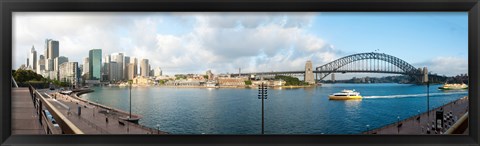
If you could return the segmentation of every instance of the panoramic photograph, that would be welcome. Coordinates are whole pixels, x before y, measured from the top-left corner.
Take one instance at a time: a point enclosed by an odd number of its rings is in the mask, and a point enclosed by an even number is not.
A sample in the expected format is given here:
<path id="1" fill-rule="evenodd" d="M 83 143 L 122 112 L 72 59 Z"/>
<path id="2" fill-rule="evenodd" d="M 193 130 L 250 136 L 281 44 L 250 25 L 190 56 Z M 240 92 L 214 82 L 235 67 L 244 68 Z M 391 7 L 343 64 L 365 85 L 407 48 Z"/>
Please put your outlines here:
<path id="1" fill-rule="evenodd" d="M 194 12 L 13 12 L 12 85 L 12 135 L 75 134 L 209 135 L 361 135 L 468 135 L 468 12 Z"/>

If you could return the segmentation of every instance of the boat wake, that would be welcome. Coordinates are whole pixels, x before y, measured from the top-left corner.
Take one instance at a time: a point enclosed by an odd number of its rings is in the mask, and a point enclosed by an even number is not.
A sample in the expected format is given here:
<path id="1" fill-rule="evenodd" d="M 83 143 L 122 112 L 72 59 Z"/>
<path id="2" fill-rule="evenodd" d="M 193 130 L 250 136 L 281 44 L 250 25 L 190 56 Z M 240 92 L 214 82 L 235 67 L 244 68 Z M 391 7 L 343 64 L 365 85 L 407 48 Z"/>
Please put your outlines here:
<path id="1" fill-rule="evenodd" d="M 382 98 L 398 98 L 415 97 L 423 97 L 427 96 L 426 92 L 425 94 L 412 94 L 398 95 L 394 95 L 378 96 L 364 96 L 363 98 L 371 99 Z M 430 93 L 429 96 L 440 96 L 451 95 L 468 94 L 468 92 L 451 92 L 449 93 Z"/>

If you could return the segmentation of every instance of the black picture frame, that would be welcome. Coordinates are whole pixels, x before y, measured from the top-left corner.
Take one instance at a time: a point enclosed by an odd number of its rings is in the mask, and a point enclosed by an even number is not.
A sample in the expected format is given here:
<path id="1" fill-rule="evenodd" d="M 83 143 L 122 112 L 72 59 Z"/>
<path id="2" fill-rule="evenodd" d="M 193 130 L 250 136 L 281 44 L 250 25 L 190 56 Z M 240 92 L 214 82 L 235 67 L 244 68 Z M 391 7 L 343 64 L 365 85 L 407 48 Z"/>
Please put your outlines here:
<path id="1" fill-rule="evenodd" d="M 334 145 L 415 145 L 437 145 L 441 146 L 454 145 L 461 145 L 470 146 L 479 145 L 479 105 L 480 105 L 478 92 L 480 79 L 478 75 L 479 71 L 480 29 L 480 6 L 478 0 L 200 0 L 196 1 L 192 0 L 0 0 L 0 17 L 2 21 L 0 25 L 0 33 L 2 37 L 0 41 L 1 50 L 0 57 L 0 81 L 1 85 L 0 90 L 1 95 L 0 101 L 1 107 L 0 144 L 5 145 L 140 145 Z M 468 47 L 469 101 L 469 135 L 164 135 L 160 136 L 156 135 L 52 135 L 11 135 L 11 91 L 12 47 L 12 12 L 36 12 L 46 12 L 96 11 L 101 12 L 140 11 L 144 12 L 157 11 L 161 12 L 168 11 L 281 11 L 319 11 L 323 12 L 344 11 L 352 12 L 393 11 L 399 12 L 416 11 L 426 12 L 437 11 L 461 11 L 468 12 Z"/>

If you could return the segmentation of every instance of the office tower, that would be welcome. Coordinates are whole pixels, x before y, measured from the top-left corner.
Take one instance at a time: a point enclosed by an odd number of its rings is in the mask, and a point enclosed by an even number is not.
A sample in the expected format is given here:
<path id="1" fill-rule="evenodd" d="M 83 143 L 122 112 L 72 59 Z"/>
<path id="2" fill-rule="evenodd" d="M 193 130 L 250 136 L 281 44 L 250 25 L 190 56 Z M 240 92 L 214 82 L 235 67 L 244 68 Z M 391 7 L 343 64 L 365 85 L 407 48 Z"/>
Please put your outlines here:
<path id="1" fill-rule="evenodd" d="M 128 67 L 128 78 L 126 79 L 130 80 L 133 80 L 135 77 L 135 65 L 133 63 L 129 63 L 127 69 Z"/>
<path id="2" fill-rule="evenodd" d="M 45 70 L 45 59 L 44 55 L 40 55 L 39 58 L 39 60 L 37 62 L 37 74 L 41 74 L 42 71 Z"/>
<path id="3" fill-rule="evenodd" d="M 55 71 L 53 70 L 54 68 L 54 64 L 53 59 L 45 59 L 45 70 L 50 71 Z"/>
<path id="4" fill-rule="evenodd" d="M 154 72 L 154 76 L 162 76 L 162 71 L 160 67 L 156 67 L 158 68 L 155 68 Z"/>
<path id="5" fill-rule="evenodd" d="M 85 57 L 83 63 L 83 67 L 82 76 L 86 75 L 87 73 L 87 80 L 89 76 L 88 77 L 89 69 L 89 58 L 87 57 Z"/>
<path id="6" fill-rule="evenodd" d="M 78 62 L 67 62 L 60 64 L 59 69 L 59 80 L 61 81 L 70 83 L 74 85 L 77 85 L 78 79 Z"/>
<path id="7" fill-rule="evenodd" d="M 128 56 L 124 56 L 123 69 L 124 73 L 122 74 L 124 75 L 123 78 L 124 80 L 128 80 L 128 66 L 130 63 L 130 57 Z"/>
<path id="8" fill-rule="evenodd" d="M 45 43 L 46 47 L 46 59 L 52 59 L 52 60 L 57 57 L 59 56 L 59 42 L 55 40 L 49 39 L 47 39 Z"/>
<path id="9" fill-rule="evenodd" d="M 134 69 L 133 74 L 134 72 L 134 77 L 133 78 L 137 77 L 138 75 L 138 65 L 137 58 L 131 58 L 130 62 L 134 64 Z"/>
<path id="10" fill-rule="evenodd" d="M 116 67 L 117 71 L 115 71 L 120 73 L 116 74 L 116 77 L 114 77 L 118 80 L 122 80 L 123 76 L 123 70 L 124 54 L 122 53 L 115 53 L 111 55 L 112 62 L 116 62 L 116 65 L 119 67 Z"/>
<path id="11" fill-rule="evenodd" d="M 92 80 L 99 80 L 101 79 L 101 75 L 102 57 L 102 50 L 100 49 L 93 49 L 89 51 L 89 79 Z"/>
<path id="12" fill-rule="evenodd" d="M 32 46 L 29 56 L 29 57 L 28 61 L 29 59 L 27 66 L 31 66 L 31 68 L 34 72 L 36 70 L 37 66 L 37 59 L 36 52 L 34 46 Z"/>
<path id="13" fill-rule="evenodd" d="M 120 76 L 121 72 L 118 72 L 121 70 L 117 69 L 122 66 L 118 64 L 120 63 L 118 63 L 113 61 L 109 63 L 109 70 L 110 70 L 108 78 L 109 78 L 109 80 L 114 82 L 117 81 L 121 80 Z"/>
<path id="14" fill-rule="evenodd" d="M 148 59 L 142 59 L 140 63 L 140 74 L 141 76 L 148 77 L 149 75 L 149 70 L 150 70 L 149 68 Z"/>
<path id="15" fill-rule="evenodd" d="M 102 73 L 103 79 L 101 80 L 105 81 L 109 81 L 111 80 L 110 67 L 111 57 L 110 55 L 106 55 L 105 57 L 104 55 L 103 62 Z"/>
<path id="16" fill-rule="evenodd" d="M 63 63 L 68 62 L 68 58 L 64 56 L 58 56 L 60 57 L 56 57 L 54 60 L 54 69 L 52 70 L 57 71 L 58 71 L 59 65 L 61 65 Z"/>

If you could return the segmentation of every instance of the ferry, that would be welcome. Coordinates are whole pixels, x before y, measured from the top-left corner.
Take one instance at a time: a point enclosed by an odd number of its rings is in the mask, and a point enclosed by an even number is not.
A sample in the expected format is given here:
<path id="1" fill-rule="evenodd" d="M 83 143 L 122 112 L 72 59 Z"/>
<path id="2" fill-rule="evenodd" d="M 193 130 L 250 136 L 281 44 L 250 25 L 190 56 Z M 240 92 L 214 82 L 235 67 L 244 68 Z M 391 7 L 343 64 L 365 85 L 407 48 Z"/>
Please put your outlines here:
<path id="1" fill-rule="evenodd" d="M 451 84 L 445 83 L 443 86 L 439 87 L 438 88 L 438 89 L 443 90 L 455 90 L 468 89 L 468 85 L 464 84 L 465 83 L 459 84 Z"/>
<path id="2" fill-rule="evenodd" d="M 362 99 L 362 97 L 359 92 L 355 92 L 355 90 L 342 90 L 341 92 L 332 94 L 333 95 L 329 95 L 329 99 L 332 100 L 355 100 Z"/>

